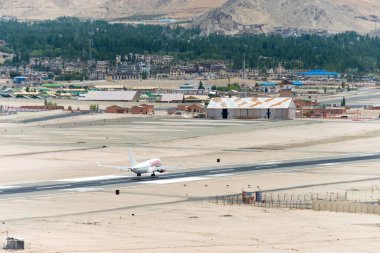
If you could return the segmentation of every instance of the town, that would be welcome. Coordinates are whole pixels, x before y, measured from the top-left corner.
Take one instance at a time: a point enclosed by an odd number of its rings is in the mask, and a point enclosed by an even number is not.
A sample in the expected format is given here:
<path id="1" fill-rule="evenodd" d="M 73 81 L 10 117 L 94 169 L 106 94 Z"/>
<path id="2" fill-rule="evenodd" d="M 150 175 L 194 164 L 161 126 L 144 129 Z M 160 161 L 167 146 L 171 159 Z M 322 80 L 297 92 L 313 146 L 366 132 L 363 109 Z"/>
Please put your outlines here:
<path id="1" fill-rule="evenodd" d="M 377 237 L 380 211 L 379 149 L 380 137 L 380 38 L 347 31 L 334 35 L 322 27 L 274 26 L 272 32 L 263 34 L 268 24 L 243 25 L 216 9 L 220 24 L 213 23 L 205 29 L 179 26 L 174 17 L 158 13 L 116 18 L 112 21 L 67 17 L 43 21 L 0 18 L 0 120 L 1 146 L 0 209 L 3 250 L 25 250 L 29 252 L 221 252 L 371 252 L 380 244 Z M 311 6 L 306 15 L 313 20 L 327 13 Z M 251 6 L 254 1 L 243 3 L 238 0 L 225 3 L 238 7 Z M 157 4 L 174 5 L 172 1 L 157 0 Z M 141 24 L 141 18 L 153 18 L 151 23 Z M 46 1 L 50 12 L 59 1 L 51 5 Z M 178 5 L 186 5 L 192 1 L 178 1 Z M 113 7 L 123 6 L 122 0 Z M 273 0 L 271 6 L 280 5 Z"/>
<path id="2" fill-rule="evenodd" d="M 345 99 L 360 89 L 369 89 L 375 91 L 380 85 L 379 79 L 373 75 L 354 78 L 346 74 L 321 70 L 287 69 L 280 65 L 275 68 L 264 70 L 246 68 L 235 70 L 231 68 L 231 63 L 224 61 L 213 61 L 179 62 L 169 55 L 146 55 L 130 53 L 124 56 L 116 56 L 115 61 L 64 62 L 63 58 L 31 58 L 29 64 L 21 67 L 0 66 L 2 77 L 0 95 L 2 97 L 1 110 L 3 114 L 14 113 L 18 111 L 55 110 L 119 113 L 155 115 L 168 115 L 188 117 L 205 118 L 266 119 L 324 118 L 360 120 L 361 118 L 374 119 L 379 118 L 380 105 L 371 103 L 357 104 L 348 104 Z M 262 103 L 260 113 L 247 114 L 233 113 L 219 113 L 218 117 L 206 109 L 218 98 L 233 99 L 253 98 L 253 102 L 260 98 L 290 98 L 292 102 L 281 108 L 293 111 L 285 116 L 276 116 L 268 110 L 274 109 L 271 103 Z M 82 101 L 82 106 L 76 106 Z"/>

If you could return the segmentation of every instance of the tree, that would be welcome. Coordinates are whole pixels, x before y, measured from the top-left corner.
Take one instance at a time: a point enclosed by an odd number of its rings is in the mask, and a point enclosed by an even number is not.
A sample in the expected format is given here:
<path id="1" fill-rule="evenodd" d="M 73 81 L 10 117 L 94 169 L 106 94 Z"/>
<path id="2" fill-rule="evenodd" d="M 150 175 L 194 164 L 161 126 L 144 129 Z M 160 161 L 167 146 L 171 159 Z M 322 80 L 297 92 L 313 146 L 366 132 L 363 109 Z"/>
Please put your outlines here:
<path id="1" fill-rule="evenodd" d="M 22 74 L 20 72 L 16 71 L 10 71 L 10 77 L 13 78 L 17 76 L 20 76 Z"/>
<path id="2" fill-rule="evenodd" d="M 341 107 L 345 107 L 346 105 L 346 100 L 344 96 L 341 102 Z"/>
<path id="3" fill-rule="evenodd" d="M 90 107 L 90 111 L 93 112 L 97 112 L 98 108 L 99 107 L 95 104 L 91 104 Z"/>
<path id="4" fill-rule="evenodd" d="M 205 89 L 203 85 L 202 81 L 199 82 L 198 90 L 204 90 Z"/>
<path id="5" fill-rule="evenodd" d="M 142 79 L 144 80 L 148 79 L 148 75 L 147 71 L 143 71 L 142 74 Z"/>

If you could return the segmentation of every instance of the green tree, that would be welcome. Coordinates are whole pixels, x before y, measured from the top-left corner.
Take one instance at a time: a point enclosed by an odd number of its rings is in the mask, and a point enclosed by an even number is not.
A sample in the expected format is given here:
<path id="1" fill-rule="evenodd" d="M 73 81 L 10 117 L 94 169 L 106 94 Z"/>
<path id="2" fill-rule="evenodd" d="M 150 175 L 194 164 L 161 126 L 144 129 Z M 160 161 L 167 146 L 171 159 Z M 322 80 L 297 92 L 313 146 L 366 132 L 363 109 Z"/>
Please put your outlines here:
<path id="1" fill-rule="evenodd" d="M 345 107 L 346 105 L 346 100 L 344 96 L 341 101 L 341 107 Z"/>
<path id="2" fill-rule="evenodd" d="M 89 109 L 90 109 L 91 112 L 97 112 L 98 110 L 98 106 L 95 104 L 91 104 Z"/>
<path id="3" fill-rule="evenodd" d="M 144 80 L 148 79 L 148 73 L 145 71 L 143 71 L 142 74 L 142 79 Z"/>
<path id="4" fill-rule="evenodd" d="M 200 81 L 198 86 L 198 90 L 204 90 L 205 89 L 203 85 L 202 81 Z"/>

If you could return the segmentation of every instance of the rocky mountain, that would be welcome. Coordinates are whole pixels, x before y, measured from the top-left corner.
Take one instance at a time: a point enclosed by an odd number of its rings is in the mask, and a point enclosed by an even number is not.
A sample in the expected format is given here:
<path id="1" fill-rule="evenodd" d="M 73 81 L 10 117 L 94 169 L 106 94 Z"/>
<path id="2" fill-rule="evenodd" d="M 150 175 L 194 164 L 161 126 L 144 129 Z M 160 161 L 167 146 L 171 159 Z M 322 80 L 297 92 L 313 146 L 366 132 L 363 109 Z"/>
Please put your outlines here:
<path id="1" fill-rule="evenodd" d="M 304 30 L 321 31 L 325 30 L 331 33 L 351 30 L 363 33 L 367 33 L 375 29 L 380 19 L 380 1 L 374 0 L 228 0 L 225 4 L 204 14 L 195 21 L 195 25 L 200 26 L 205 33 L 221 33 L 226 34 L 270 32 L 275 30 L 285 32 L 290 29 L 294 31 L 298 29 Z"/>
<path id="2" fill-rule="evenodd" d="M 190 19 L 198 16 L 214 8 L 223 4 L 226 0 L 209 0 L 205 1 L 201 0 L 27 0 L 0 0 L 0 16 L 16 17 L 20 19 L 33 19 L 37 20 L 44 19 L 53 19 L 62 16 L 74 16 L 90 18 L 99 18 L 111 20 L 116 18 L 120 19 L 138 15 L 145 16 L 150 16 L 161 15 L 166 17 L 170 17 L 182 20 Z"/>
<path id="3" fill-rule="evenodd" d="M 0 16 L 9 16 L 21 19 L 52 19 L 61 16 L 75 16 L 89 18 L 99 18 L 110 20 L 124 21 L 133 18 L 137 20 L 147 20 L 159 17 L 168 17 L 183 21 L 194 20 L 193 24 L 202 28 L 205 34 L 214 33 L 232 34 L 269 32 L 273 31 L 288 32 L 303 30 L 337 32 L 351 30 L 367 33 L 380 27 L 380 0 L 374 0 L 27 0 L 0 0 Z"/>

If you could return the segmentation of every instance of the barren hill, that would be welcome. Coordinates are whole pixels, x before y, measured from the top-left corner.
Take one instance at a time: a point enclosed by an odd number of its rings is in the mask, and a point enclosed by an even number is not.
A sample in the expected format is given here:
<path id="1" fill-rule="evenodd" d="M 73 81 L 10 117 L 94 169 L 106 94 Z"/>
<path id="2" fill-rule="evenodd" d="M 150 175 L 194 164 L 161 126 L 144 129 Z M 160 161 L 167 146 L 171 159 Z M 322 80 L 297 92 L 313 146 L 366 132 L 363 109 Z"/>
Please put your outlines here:
<path id="1" fill-rule="evenodd" d="M 271 32 L 275 27 L 286 28 L 313 29 L 327 30 L 331 32 L 337 32 L 351 30 L 366 33 L 380 27 L 376 22 L 380 22 L 380 1 L 376 0 L 27 0 L 0 0 L 0 16 L 12 16 L 22 19 L 50 19 L 62 16 L 75 16 L 89 18 L 100 18 L 110 20 L 118 19 L 122 20 L 132 16 L 139 20 L 152 19 L 159 17 L 170 17 L 181 21 L 194 19 L 194 25 L 201 27 L 205 33 L 219 32 L 226 34 L 235 34 L 245 32 Z"/>
<path id="2" fill-rule="evenodd" d="M 30 0 L 26 1 L 22 0 L 0 0 L 0 16 L 12 16 L 21 19 L 51 19 L 63 16 L 74 16 L 92 18 L 102 18 L 110 20 L 116 18 L 125 18 L 134 15 L 162 15 L 168 17 L 177 18 L 181 20 L 195 17 L 223 4 L 227 0 L 209 0 L 205 1 L 201 0 Z"/>
<path id="3" fill-rule="evenodd" d="M 275 27 L 309 29 L 322 29 L 331 32 L 337 32 L 351 30 L 366 33 L 376 28 L 375 22 L 380 22 L 380 2 L 376 0 L 272 0 L 228 0 L 225 4 L 208 12 L 196 20 L 195 24 L 200 26 L 206 33 L 218 32 L 228 34 L 235 34 L 247 28 L 243 26 L 252 26 L 248 29 L 261 29 L 265 32 L 272 31 Z"/>

